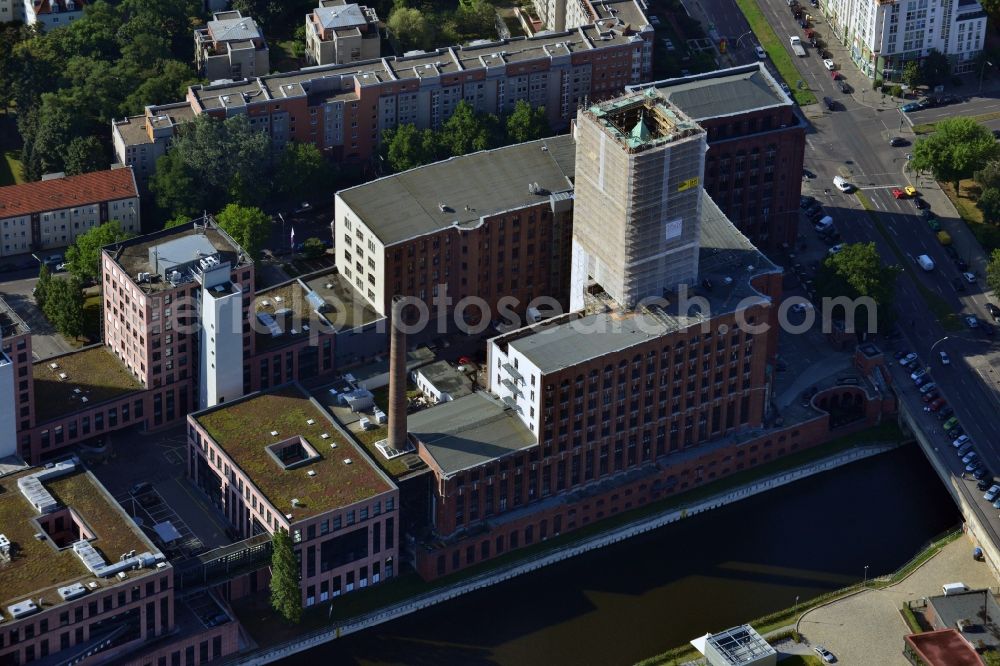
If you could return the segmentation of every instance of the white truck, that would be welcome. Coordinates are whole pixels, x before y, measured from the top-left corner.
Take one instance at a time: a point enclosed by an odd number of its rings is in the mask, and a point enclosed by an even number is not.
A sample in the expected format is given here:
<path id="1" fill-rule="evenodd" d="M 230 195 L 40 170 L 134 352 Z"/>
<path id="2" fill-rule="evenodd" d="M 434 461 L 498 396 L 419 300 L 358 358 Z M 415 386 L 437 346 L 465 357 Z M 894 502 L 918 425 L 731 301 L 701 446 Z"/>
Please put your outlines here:
<path id="1" fill-rule="evenodd" d="M 799 57 L 805 57 L 807 54 L 803 46 L 802 47 L 801 39 L 797 36 L 790 36 L 789 40 L 791 48 L 794 54 Z"/>

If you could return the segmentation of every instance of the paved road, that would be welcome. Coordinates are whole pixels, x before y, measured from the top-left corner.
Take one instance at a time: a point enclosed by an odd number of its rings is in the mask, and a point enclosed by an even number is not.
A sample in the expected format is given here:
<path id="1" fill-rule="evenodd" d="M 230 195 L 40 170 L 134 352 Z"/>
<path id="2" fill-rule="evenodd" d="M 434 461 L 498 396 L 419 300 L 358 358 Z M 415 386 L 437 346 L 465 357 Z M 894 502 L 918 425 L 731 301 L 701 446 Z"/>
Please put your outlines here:
<path id="1" fill-rule="evenodd" d="M 832 43 L 828 48 L 849 82 L 857 82 L 854 94 L 840 93 L 817 57 L 793 59 L 803 78 L 819 97 L 828 96 L 840 102 L 840 109 L 830 113 L 815 106 L 804 110 L 815 130 L 807 134 L 806 167 L 818 176 L 803 187 L 823 202 L 846 242 L 875 242 L 881 255 L 891 262 L 908 264 L 909 270 L 899 277 L 896 298 L 898 317 L 906 339 L 899 344 L 917 352 L 930 367 L 932 376 L 991 470 L 1000 473 L 1000 438 L 996 438 L 996 419 L 1000 411 L 1000 335 L 995 341 L 968 330 L 948 332 L 930 314 L 921 289 L 960 313 L 988 317 L 983 307 L 987 300 L 982 279 L 961 293 L 952 285 L 961 275 L 911 201 L 894 199 L 890 189 L 912 184 L 918 187 L 936 212 L 956 217 L 952 206 L 932 181 L 923 181 L 905 170 L 907 148 L 890 148 L 888 138 L 893 136 L 915 139 L 894 102 L 865 90 L 866 79 L 851 63 L 844 48 Z M 985 258 L 960 219 L 943 219 L 943 225 L 974 273 L 985 275 Z M 762 0 L 763 11 L 778 34 L 801 34 L 782 0 Z M 831 186 L 834 175 L 846 176 L 872 202 L 886 237 L 872 223 L 855 196 L 842 194 Z M 938 267 L 927 273 L 915 266 L 915 256 L 928 254 Z M 998 512 L 980 499 L 984 513 L 993 519 L 995 533 L 1000 534 Z M 943 367 L 937 355 L 942 349 L 951 355 L 952 365 Z M 826 39 L 831 32 L 821 17 L 815 27 Z M 701 0 L 729 4 L 729 11 L 738 12 L 732 0 Z M 913 389 L 905 375 L 900 382 L 905 394 Z M 948 109 L 981 108 L 974 105 L 956 105 Z M 994 103 L 982 99 L 975 104 Z"/>
<path id="2" fill-rule="evenodd" d="M 7 302 L 24 321 L 32 331 L 32 348 L 35 360 L 41 360 L 73 350 L 63 337 L 55 331 L 33 300 L 31 293 L 37 281 L 37 270 L 5 274 L 8 279 L 0 283 L 0 298 Z"/>

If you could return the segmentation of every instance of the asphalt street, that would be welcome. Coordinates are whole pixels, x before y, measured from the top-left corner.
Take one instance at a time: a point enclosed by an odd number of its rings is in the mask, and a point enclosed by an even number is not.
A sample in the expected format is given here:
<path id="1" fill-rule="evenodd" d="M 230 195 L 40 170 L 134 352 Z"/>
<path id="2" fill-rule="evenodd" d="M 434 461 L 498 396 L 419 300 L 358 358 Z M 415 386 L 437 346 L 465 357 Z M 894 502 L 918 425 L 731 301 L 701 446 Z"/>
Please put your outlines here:
<path id="1" fill-rule="evenodd" d="M 990 469 L 1000 473 L 1000 445 L 994 420 L 1000 413 L 1000 336 L 992 340 L 973 330 L 945 331 L 929 311 L 925 294 L 931 294 L 959 314 L 974 314 L 982 319 L 990 319 L 983 306 L 988 300 L 984 285 L 985 260 L 964 224 L 954 218 L 953 208 L 937 187 L 905 170 L 908 147 L 892 148 L 887 140 L 894 135 L 914 141 L 910 126 L 893 101 L 867 90 L 868 81 L 851 63 L 844 48 L 834 43 L 832 33 L 821 16 L 816 18 L 816 30 L 825 38 L 837 65 L 854 88 L 853 95 L 840 92 L 812 48 L 808 57 L 794 59 L 803 79 L 820 99 L 827 95 L 838 102 L 836 111 L 827 111 L 817 105 L 803 110 L 813 124 L 807 135 L 805 165 L 817 178 L 803 183 L 803 192 L 817 197 L 832 217 L 845 242 L 875 242 L 881 255 L 889 262 L 907 264 L 897 283 L 896 306 L 904 340 L 897 345 L 916 352 L 930 369 L 934 380 Z M 960 292 L 954 288 L 961 274 L 911 200 L 893 198 L 892 189 L 914 184 L 940 217 L 948 210 L 952 219 L 942 218 L 942 227 L 950 233 L 959 252 L 978 276 L 976 284 L 962 284 L 967 290 Z M 779 36 L 802 34 L 783 0 L 762 0 L 762 9 Z M 840 193 L 831 183 L 837 174 L 855 184 L 874 207 L 879 226 L 874 225 L 855 195 Z M 1000 104 L 996 99 L 980 99 L 934 111 L 942 114 L 987 112 L 991 105 Z M 718 7 L 717 12 L 739 12 L 732 0 L 700 0 Z M 915 264 L 916 256 L 930 255 L 937 267 L 926 273 Z M 979 498 L 984 515 L 990 515 L 995 532 L 1000 526 L 997 510 Z M 945 438 L 936 419 L 926 414 L 929 428 L 945 446 Z M 906 377 L 900 387 L 908 400 L 914 388 Z M 939 351 L 947 351 L 953 361 L 948 366 L 941 365 Z M 952 469 L 956 469 L 952 451 L 942 448 Z M 928 122 L 939 115 L 913 118 L 915 122 Z"/>

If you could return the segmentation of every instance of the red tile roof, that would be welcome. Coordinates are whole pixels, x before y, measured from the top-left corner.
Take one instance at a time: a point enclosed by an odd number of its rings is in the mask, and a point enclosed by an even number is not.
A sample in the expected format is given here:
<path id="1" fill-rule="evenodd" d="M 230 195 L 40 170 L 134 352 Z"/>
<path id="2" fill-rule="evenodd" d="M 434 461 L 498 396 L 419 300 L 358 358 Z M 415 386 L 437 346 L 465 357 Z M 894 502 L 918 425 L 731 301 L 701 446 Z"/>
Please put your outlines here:
<path id="1" fill-rule="evenodd" d="M 924 662 L 930 666 L 981 666 L 982 662 L 974 648 L 962 636 L 956 629 L 945 629 L 906 636 L 905 641 L 909 642 Z"/>
<path id="2" fill-rule="evenodd" d="M 121 168 L 9 186 L 0 187 L 0 218 L 10 217 L 86 205 L 138 196 L 134 177 L 131 168 Z"/>
<path id="3" fill-rule="evenodd" d="M 53 3 L 53 0 L 34 0 L 33 5 L 36 14 L 48 14 L 53 13 L 51 7 Z M 82 11 L 86 2 L 85 0 L 74 0 L 74 7 L 72 11 Z M 65 0 L 54 0 L 62 12 L 68 11 Z"/>

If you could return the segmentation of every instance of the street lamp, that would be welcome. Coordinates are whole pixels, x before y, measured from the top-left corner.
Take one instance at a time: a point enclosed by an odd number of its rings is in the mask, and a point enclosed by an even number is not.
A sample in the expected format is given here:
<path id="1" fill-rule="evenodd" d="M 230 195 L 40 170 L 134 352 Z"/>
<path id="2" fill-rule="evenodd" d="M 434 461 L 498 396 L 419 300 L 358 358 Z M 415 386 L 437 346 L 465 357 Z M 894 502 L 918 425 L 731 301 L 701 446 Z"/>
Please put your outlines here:
<path id="1" fill-rule="evenodd" d="M 864 569 L 864 578 L 863 587 L 867 587 L 867 574 L 869 566 L 865 564 Z"/>
<path id="2" fill-rule="evenodd" d="M 988 65 L 992 67 L 993 63 L 985 59 L 982 66 L 981 65 L 981 70 L 979 80 L 979 93 L 983 92 L 982 91 L 983 83 L 983 78 L 986 66 Z"/>
<path id="3" fill-rule="evenodd" d="M 799 595 L 796 595 L 795 599 L 795 603 L 793 613 L 793 615 L 797 615 L 797 607 L 799 603 Z"/>

